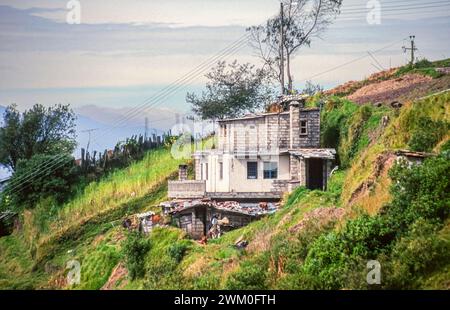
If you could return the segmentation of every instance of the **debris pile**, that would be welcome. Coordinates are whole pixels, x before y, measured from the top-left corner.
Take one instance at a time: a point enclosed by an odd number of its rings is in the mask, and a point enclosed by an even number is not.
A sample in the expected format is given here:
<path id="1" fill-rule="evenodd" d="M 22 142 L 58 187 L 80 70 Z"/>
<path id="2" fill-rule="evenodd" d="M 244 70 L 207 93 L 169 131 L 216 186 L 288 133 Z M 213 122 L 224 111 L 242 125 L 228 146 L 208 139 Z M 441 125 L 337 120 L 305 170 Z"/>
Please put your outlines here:
<path id="1" fill-rule="evenodd" d="M 125 218 L 122 222 L 122 227 L 128 230 L 137 230 L 142 233 L 147 234 L 156 226 L 161 226 L 161 217 L 153 212 L 149 211 L 141 214 L 137 214 L 130 217 Z"/>
<path id="2" fill-rule="evenodd" d="M 175 214 L 187 208 L 194 207 L 192 206 L 202 205 L 215 208 L 221 210 L 231 211 L 240 213 L 245 214 L 257 216 L 275 213 L 279 207 L 279 203 L 266 202 L 254 203 L 240 203 L 236 201 L 217 201 L 206 199 L 198 199 L 196 200 L 175 200 L 161 203 L 160 205 L 164 214 Z"/>

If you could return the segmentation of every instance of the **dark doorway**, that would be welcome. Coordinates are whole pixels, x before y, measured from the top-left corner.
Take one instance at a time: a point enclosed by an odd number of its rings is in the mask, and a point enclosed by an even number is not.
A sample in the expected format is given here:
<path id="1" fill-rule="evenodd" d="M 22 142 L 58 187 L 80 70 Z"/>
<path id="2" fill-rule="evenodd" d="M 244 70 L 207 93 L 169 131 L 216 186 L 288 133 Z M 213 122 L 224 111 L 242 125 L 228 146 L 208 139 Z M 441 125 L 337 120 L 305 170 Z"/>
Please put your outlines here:
<path id="1" fill-rule="evenodd" d="M 323 160 L 314 158 L 315 159 L 309 159 L 308 162 L 308 172 L 307 187 L 312 190 L 316 189 L 323 190 Z"/>

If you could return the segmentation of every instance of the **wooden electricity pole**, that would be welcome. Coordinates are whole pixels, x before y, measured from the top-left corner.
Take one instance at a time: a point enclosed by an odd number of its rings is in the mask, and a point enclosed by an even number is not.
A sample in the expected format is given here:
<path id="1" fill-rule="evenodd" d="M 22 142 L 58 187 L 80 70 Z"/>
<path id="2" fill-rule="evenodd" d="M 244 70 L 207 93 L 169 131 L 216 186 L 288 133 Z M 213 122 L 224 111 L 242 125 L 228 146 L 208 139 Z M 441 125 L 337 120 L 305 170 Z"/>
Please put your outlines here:
<path id="1" fill-rule="evenodd" d="M 281 35 L 280 42 L 280 59 L 281 87 L 281 95 L 285 95 L 285 89 L 284 68 L 284 24 L 284 5 L 282 1 L 280 4 L 280 37 Z"/>
<path id="2" fill-rule="evenodd" d="M 93 128 L 95 129 L 90 129 L 82 131 L 80 132 L 85 133 L 87 132 L 89 137 L 88 140 L 87 146 L 86 148 L 86 152 L 88 152 L 90 144 L 91 138 L 91 133 L 95 131 L 99 130 L 99 128 Z"/>

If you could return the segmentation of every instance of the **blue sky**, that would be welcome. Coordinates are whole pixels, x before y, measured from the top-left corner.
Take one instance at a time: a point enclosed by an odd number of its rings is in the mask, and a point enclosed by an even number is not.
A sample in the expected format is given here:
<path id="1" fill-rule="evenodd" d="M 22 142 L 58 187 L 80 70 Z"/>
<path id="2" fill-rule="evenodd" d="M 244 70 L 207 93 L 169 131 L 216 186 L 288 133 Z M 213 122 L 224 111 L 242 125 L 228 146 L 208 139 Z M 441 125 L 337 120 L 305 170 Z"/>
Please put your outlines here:
<path id="1" fill-rule="evenodd" d="M 26 108 L 37 102 L 45 104 L 70 103 L 76 108 L 91 105 L 107 108 L 129 108 L 140 104 L 163 88 L 243 35 L 247 26 L 260 23 L 277 12 L 279 4 L 277 0 L 178 0 L 160 1 L 126 0 L 81 0 L 81 25 L 70 25 L 65 22 L 67 0 L 0 0 L 0 105 L 4 106 L 14 102 L 21 108 Z M 418 56 L 433 59 L 450 57 L 450 5 L 442 0 L 430 0 L 427 8 L 419 7 L 424 1 L 388 0 L 381 1 L 381 25 L 368 25 L 364 11 L 367 1 L 361 0 L 344 0 L 342 15 L 321 38 L 314 41 L 311 48 L 302 49 L 293 62 L 293 69 L 296 87 L 300 88 L 309 79 L 328 87 L 353 79 L 360 79 L 378 70 L 373 66 L 374 60 L 369 57 L 332 71 L 328 70 L 394 42 L 398 43 L 376 54 L 377 60 L 385 67 L 402 65 L 407 61 L 400 47 L 408 42 L 401 39 L 415 33 L 419 51 Z M 160 110 L 187 112 L 189 108 L 184 101 L 186 91 L 200 91 L 205 81 L 203 75 L 199 75 L 171 96 L 157 102 L 155 109 L 147 112 L 158 116 Z M 227 59 L 258 63 L 249 47 L 245 46 Z"/>

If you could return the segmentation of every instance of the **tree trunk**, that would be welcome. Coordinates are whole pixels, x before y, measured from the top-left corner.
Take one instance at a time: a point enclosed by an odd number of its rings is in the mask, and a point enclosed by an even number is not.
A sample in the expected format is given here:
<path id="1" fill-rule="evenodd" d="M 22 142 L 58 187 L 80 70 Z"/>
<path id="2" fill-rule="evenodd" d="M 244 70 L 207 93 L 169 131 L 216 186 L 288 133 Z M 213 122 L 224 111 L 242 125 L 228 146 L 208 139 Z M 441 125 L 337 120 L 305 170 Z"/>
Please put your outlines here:
<path id="1" fill-rule="evenodd" d="M 291 73 L 291 66 L 290 68 L 291 63 L 290 61 L 291 59 L 289 54 L 287 54 L 287 67 L 288 85 L 288 93 L 291 94 L 292 94 L 293 90 L 293 79 Z"/>

